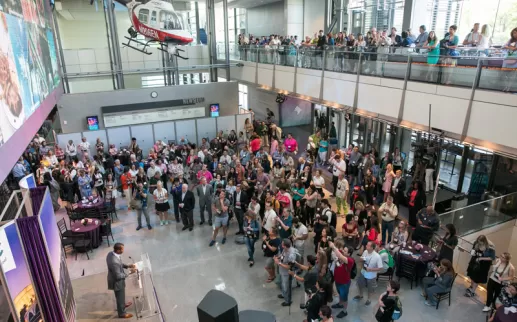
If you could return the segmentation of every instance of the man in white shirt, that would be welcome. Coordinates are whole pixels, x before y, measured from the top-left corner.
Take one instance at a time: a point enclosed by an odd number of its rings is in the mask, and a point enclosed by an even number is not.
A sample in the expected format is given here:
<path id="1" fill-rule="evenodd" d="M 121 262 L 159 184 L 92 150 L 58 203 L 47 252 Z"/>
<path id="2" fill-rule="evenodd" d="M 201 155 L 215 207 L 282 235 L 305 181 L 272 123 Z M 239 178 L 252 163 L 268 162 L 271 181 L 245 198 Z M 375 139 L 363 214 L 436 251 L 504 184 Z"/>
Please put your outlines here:
<path id="1" fill-rule="evenodd" d="M 344 175 L 346 171 L 346 163 L 341 157 L 339 154 L 335 154 L 333 162 L 332 160 L 333 168 L 333 175 L 332 182 L 334 194 L 333 197 L 336 193 L 338 180 L 339 179 L 339 175 L 342 174 Z"/>
<path id="2" fill-rule="evenodd" d="M 82 141 L 78 146 L 79 150 L 83 156 L 90 153 L 90 144 L 87 140 L 85 136 L 84 138 L 83 136 Z"/>
<path id="3" fill-rule="evenodd" d="M 323 199 L 322 201 L 321 199 L 321 206 L 323 209 L 321 212 L 321 216 L 326 215 L 328 218 L 327 223 L 330 225 L 332 217 L 332 212 L 331 207 L 328 200 L 327 199 Z"/>
<path id="4" fill-rule="evenodd" d="M 393 202 L 393 198 L 389 195 L 386 202 L 382 204 L 377 213 L 382 217 L 382 239 L 381 243 L 385 243 L 386 244 L 390 242 L 391 238 L 394 228 L 395 219 L 398 215 L 398 211 L 397 207 Z M 386 231 L 387 233 L 387 240 L 386 237 Z"/>
<path id="5" fill-rule="evenodd" d="M 219 160 L 219 163 L 221 163 L 225 165 L 229 165 L 231 162 L 231 158 L 228 154 L 228 151 L 225 150 Z"/>
<path id="6" fill-rule="evenodd" d="M 200 160 L 201 163 L 204 163 L 205 155 L 203 151 L 204 150 L 199 150 L 198 155 L 197 155 Z"/>
<path id="7" fill-rule="evenodd" d="M 471 47 L 478 46 L 476 45 L 480 42 L 481 38 L 479 31 L 479 23 L 475 23 L 472 31 L 466 37 L 463 42 L 463 45 L 468 46 L 473 46 Z"/>
<path id="8" fill-rule="evenodd" d="M 346 215 L 348 207 L 347 203 L 349 194 L 349 184 L 345 177 L 344 178 L 344 174 L 340 174 L 338 177 L 337 187 L 336 194 L 336 198 L 337 214 Z M 343 212 L 341 212 L 341 207 L 343 210 Z"/>
<path id="9" fill-rule="evenodd" d="M 277 215 L 275 211 L 274 211 L 272 207 L 272 203 L 270 201 L 266 201 L 265 204 L 265 210 L 263 222 L 263 226 L 264 230 L 268 233 L 276 224 L 276 219 Z"/>
<path id="10" fill-rule="evenodd" d="M 156 172 L 159 172 L 161 176 L 161 170 L 160 168 L 156 166 L 154 162 L 150 162 L 150 165 L 147 171 L 147 175 L 148 179 L 150 179 L 154 176 Z"/>
<path id="11" fill-rule="evenodd" d="M 258 218 L 260 214 L 260 205 L 256 196 L 253 196 L 251 199 L 251 201 L 248 206 L 248 210 L 253 212 L 257 218 Z"/>
<path id="12" fill-rule="evenodd" d="M 357 277 L 357 283 L 359 291 L 359 295 L 355 296 L 354 299 L 356 301 L 360 301 L 363 297 L 363 293 L 365 288 L 367 288 L 367 300 L 364 305 L 370 305 L 371 303 L 370 297 L 372 296 L 377 286 L 376 280 L 377 276 L 377 273 L 383 269 L 383 265 L 381 256 L 375 251 L 376 247 L 375 243 L 371 241 L 367 243 L 366 248 L 361 257 L 357 266 L 361 268 L 361 273 Z"/>
<path id="13" fill-rule="evenodd" d="M 298 251 L 299 257 L 301 259 L 296 261 L 302 264 L 304 263 L 304 246 L 305 242 L 308 238 L 308 230 L 306 226 L 301 223 L 299 218 L 295 217 L 293 220 L 293 241 L 295 249 Z"/>

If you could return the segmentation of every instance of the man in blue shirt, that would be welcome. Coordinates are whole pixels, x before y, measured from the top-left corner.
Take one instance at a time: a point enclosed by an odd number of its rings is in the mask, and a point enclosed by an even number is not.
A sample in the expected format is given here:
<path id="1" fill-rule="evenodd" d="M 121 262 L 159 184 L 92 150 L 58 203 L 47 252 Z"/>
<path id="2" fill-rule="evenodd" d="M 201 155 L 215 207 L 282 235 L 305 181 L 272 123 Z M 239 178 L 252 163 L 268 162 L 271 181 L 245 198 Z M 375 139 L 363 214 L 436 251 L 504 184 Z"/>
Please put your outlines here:
<path id="1" fill-rule="evenodd" d="M 141 183 L 138 183 L 136 192 L 135 197 L 136 200 L 141 202 L 141 207 L 136 209 L 137 211 L 137 215 L 138 225 L 136 229 L 137 231 L 141 229 L 142 227 L 142 219 L 141 221 L 142 214 L 144 214 L 146 221 L 148 229 L 150 230 L 153 228 L 150 224 L 150 220 L 147 208 L 148 204 L 148 194 L 147 183 L 145 186 Z"/>
<path id="2" fill-rule="evenodd" d="M 12 173 L 14 177 L 16 182 L 17 182 L 27 174 L 26 167 L 25 169 L 24 161 L 22 157 L 20 157 L 19 161 L 16 163 L 12 171 Z"/>
<path id="3" fill-rule="evenodd" d="M 292 233 L 291 226 L 292 228 L 292 217 L 289 212 L 289 208 L 287 207 L 283 208 L 282 215 L 281 217 L 276 217 L 276 219 L 281 227 L 281 229 L 279 229 L 279 236 L 283 239 L 291 237 Z"/>

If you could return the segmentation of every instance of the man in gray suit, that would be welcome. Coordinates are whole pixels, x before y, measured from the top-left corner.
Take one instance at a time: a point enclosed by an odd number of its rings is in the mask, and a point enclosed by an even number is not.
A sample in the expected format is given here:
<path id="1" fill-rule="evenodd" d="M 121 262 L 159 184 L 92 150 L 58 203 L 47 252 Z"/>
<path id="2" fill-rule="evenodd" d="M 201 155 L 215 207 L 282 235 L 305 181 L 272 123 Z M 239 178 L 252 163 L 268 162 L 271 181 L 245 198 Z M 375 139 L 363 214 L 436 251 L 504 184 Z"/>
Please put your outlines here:
<path id="1" fill-rule="evenodd" d="M 208 223 L 211 227 L 212 223 L 212 203 L 213 187 L 207 183 L 207 179 L 201 176 L 200 183 L 196 188 L 196 192 L 198 197 L 200 210 L 200 214 L 201 220 L 200 225 L 203 225 L 205 221 L 204 212 L 205 208 L 208 213 Z"/>
<path id="2" fill-rule="evenodd" d="M 130 318 L 134 315 L 126 313 L 126 308 L 132 304 L 131 302 L 125 303 L 125 279 L 129 275 L 125 273 L 124 269 L 131 269 L 130 274 L 135 272 L 135 264 L 128 265 L 124 264 L 121 259 L 121 256 L 124 251 L 124 244 L 120 243 L 115 243 L 113 252 L 108 253 L 106 260 L 108 269 L 108 274 L 107 279 L 108 285 L 108 289 L 114 291 L 117 305 L 118 318 Z"/>

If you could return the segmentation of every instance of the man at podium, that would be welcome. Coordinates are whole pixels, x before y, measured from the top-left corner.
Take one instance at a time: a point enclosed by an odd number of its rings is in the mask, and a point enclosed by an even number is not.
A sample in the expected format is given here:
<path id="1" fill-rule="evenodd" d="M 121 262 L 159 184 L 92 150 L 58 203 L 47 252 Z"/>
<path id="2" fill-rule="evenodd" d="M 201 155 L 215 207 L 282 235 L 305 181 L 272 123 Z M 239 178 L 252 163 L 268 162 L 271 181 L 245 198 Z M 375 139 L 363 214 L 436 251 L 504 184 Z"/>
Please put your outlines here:
<path id="1" fill-rule="evenodd" d="M 124 251 L 124 244 L 120 243 L 115 243 L 113 252 L 108 253 L 106 260 L 108 269 L 108 274 L 107 279 L 108 285 L 108 289 L 114 291 L 116 300 L 118 317 L 127 319 L 132 317 L 133 315 L 126 312 L 126 308 L 133 304 L 131 302 L 125 303 L 125 280 L 128 275 L 123 269 L 130 269 L 130 274 L 136 272 L 135 264 L 126 265 L 122 262 L 121 257 Z"/>

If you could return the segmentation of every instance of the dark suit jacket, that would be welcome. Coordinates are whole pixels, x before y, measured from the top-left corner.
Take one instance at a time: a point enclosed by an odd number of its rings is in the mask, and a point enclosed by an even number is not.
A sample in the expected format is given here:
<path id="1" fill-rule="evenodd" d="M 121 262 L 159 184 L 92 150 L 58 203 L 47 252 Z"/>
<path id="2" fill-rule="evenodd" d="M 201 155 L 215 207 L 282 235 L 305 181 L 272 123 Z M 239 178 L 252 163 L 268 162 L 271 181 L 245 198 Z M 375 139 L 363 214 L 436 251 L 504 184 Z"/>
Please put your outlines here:
<path id="1" fill-rule="evenodd" d="M 192 191 L 188 190 L 185 195 L 185 197 L 181 201 L 182 194 L 180 194 L 180 203 L 183 203 L 184 205 L 182 209 L 182 211 L 187 212 L 193 211 L 193 210 L 195 206 L 195 199 L 194 195 Z"/>
<path id="2" fill-rule="evenodd" d="M 128 268 L 129 266 L 123 263 L 113 252 L 109 252 L 107 256 L 106 261 L 108 269 L 107 281 L 109 290 L 119 291 L 125 288 L 125 279 L 127 275 L 124 270 Z"/>
<path id="3" fill-rule="evenodd" d="M 241 190 L 240 198 L 239 202 L 240 201 L 241 210 L 242 210 L 245 212 L 248 207 L 249 200 L 248 197 L 247 193 Z M 233 202 L 235 207 L 235 203 L 236 205 L 237 199 L 236 201 L 237 192 L 234 192 L 233 195 Z"/>
<path id="4" fill-rule="evenodd" d="M 299 163 L 296 168 L 296 170 L 298 174 L 302 173 L 304 168 L 309 165 L 306 161 L 305 163 L 301 164 L 303 163 Z"/>
<path id="5" fill-rule="evenodd" d="M 195 189 L 197 196 L 198 194 L 200 208 L 201 207 L 205 206 L 203 205 L 208 205 L 208 207 L 211 207 L 212 198 L 213 194 L 213 189 L 212 185 L 208 184 L 206 186 L 206 194 L 203 193 L 203 189 L 202 185 L 198 185 Z"/>
<path id="6" fill-rule="evenodd" d="M 396 198 L 400 201 L 401 201 L 404 199 L 406 187 L 406 182 L 404 178 L 401 178 L 399 181 L 397 186 L 396 187 L 397 190 L 393 190 L 393 193 Z"/>

